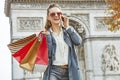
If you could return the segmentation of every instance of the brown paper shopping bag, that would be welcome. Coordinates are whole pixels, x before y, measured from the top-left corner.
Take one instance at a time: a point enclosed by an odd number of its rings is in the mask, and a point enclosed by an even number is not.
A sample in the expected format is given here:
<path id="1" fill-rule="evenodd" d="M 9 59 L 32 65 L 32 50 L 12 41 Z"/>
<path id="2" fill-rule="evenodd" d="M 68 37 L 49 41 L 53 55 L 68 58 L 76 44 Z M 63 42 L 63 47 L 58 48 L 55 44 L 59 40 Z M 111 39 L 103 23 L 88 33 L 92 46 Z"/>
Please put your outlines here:
<path id="1" fill-rule="evenodd" d="M 31 47 L 22 61 L 21 60 L 20 67 L 22 68 L 29 71 L 32 71 L 34 67 L 37 55 L 38 50 L 40 43 L 40 42 L 36 36 L 36 39 L 32 46 Z"/>

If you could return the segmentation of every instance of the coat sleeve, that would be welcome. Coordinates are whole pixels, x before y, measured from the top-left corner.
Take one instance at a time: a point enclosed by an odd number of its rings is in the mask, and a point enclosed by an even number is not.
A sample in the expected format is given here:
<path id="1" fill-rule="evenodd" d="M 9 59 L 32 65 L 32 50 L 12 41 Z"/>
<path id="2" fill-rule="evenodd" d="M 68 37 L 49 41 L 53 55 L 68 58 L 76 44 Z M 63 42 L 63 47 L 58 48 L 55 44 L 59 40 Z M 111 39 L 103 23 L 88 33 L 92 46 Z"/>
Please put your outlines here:
<path id="1" fill-rule="evenodd" d="M 67 29 L 66 30 L 70 37 L 74 45 L 80 45 L 82 43 L 82 39 L 80 35 L 77 33 L 73 27 L 70 27 Z"/>

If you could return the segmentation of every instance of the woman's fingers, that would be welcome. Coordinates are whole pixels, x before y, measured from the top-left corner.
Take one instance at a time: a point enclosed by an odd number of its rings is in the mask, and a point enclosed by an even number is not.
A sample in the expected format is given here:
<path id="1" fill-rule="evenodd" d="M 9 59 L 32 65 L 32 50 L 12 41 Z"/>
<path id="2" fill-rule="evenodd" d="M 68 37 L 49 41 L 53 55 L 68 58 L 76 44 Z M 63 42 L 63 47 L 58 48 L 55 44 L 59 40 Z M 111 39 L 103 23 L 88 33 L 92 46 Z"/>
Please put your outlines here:
<path id="1" fill-rule="evenodd" d="M 66 16 L 62 15 L 63 20 L 64 18 L 63 24 L 66 29 L 69 25 L 69 18 Z"/>
<path id="2" fill-rule="evenodd" d="M 41 30 L 42 34 L 46 35 L 51 34 L 45 29 L 43 29 Z"/>

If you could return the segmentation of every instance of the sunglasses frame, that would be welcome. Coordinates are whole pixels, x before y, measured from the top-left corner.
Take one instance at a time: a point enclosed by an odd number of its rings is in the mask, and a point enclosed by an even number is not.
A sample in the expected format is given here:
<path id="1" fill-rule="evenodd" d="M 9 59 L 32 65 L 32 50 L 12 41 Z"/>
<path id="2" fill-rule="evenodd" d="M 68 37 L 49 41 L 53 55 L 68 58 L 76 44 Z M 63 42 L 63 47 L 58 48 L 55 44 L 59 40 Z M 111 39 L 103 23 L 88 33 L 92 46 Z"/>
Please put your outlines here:
<path id="1" fill-rule="evenodd" d="M 53 12 L 49 14 L 51 15 L 49 16 L 54 17 L 57 13 L 57 17 L 58 16 L 62 15 L 62 12 Z"/>

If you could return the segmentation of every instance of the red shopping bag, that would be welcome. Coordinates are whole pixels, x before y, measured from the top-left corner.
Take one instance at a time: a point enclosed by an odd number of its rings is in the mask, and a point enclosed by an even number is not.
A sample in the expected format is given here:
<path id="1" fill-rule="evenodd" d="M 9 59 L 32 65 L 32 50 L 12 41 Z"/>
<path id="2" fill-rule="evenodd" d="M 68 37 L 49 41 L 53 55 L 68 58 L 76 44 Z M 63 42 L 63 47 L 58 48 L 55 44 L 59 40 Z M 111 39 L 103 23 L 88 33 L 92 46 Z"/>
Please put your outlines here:
<path id="1" fill-rule="evenodd" d="M 46 37 L 44 35 L 40 35 L 42 36 L 42 39 L 39 47 L 37 56 L 34 67 L 33 71 L 36 72 L 44 72 L 46 69 L 48 65 L 48 47 Z"/>
<path id="2" fill-rule="evenodd" d="M 7 45 L 12 54 L 13 58 L 15 58 L 20 64 L 21 61 L 25 56 L 27 52 L 30 48 L 35 40 L 36 36 L 36 34 L 32 34 L 32 35 L 26 37 L 18 40 Z"/>
<path id="3" fill-rule="evenodd" d="M 48 48 L 46 38 L 45 36 L 42 36 L 42 39 L 38 50 L 38 54 L 36 60 L 36 64 L 43 64 L 47 65 L 48 63 Z"/>
<path id="4" fill-rule="evenodd" d="M 27 53 L 30 48 L 33 44 L 36 39 L 35 37 L 33 40 L 32 40 L 22 48 L 17 52 L 11 55 L 20 63 L 21 63 L 22 59 L 23 60 Z"/>

